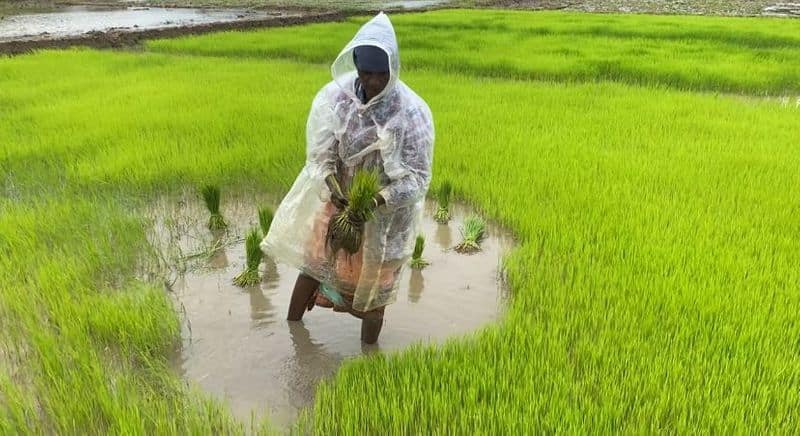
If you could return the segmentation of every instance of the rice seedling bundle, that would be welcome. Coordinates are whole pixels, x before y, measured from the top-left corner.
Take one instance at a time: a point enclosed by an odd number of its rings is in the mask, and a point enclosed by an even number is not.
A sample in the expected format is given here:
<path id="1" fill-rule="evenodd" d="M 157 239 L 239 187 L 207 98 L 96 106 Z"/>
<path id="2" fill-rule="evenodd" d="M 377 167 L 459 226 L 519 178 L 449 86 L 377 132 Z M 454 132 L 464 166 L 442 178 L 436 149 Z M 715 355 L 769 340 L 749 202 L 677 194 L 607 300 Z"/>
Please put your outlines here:
<path id="1" fill-rule="evenodd" d="M 220 191 L 219 187 L 212 185 L 206 185 L 201 188 L 201 193 L 206 206 L 210 213 L 210 216 L 208 224 L 208 228 L 212 230 L 218 230 L 227 228 L 227 224 L 220 212 Z"/>
<path id="2" fill-rule="evenodd" d="M 373 198 L 379 191 L 378 174 L 373 171 L 358 170 L 354 175 L 348 191 L 348 206 L 331 217 L 326 238 L 327 245 L 334 255 L 341 249 L 352 255 L 361 248 L 363 236 L 363 224 L 374 217 L 374 205 Z"/>
<path id="3" fill-rule="evenodd" d="M 434 219 L 440 224 L 447 224 L 451 218 L 449 208 L 452 191 L 452 186 L 449 181 L 445 181 L 440 188 L 437 194 L 437 209 L 434 215 Z"/>
<path id="4" fill-rule="evenodd" d="M 486 225 L 484 220 L 476 215 L 473 215 L 466 218 L 460 230 L 463 240 L 455 248 L 456 251 L 460 253 L 472 253 L 481 250 L 480 243 L 485 238 L 485 229 Z"/>
<path id="5" fill-rule="evenodd" d="M 427 261 L 422 258 L 422 254 L 424 250 L 425 244 L 425 239 L 423 235 L 418 235 L 416 239 L 415 246 L 412 256 L 410 266 L 415 269 L 422 269 L 429 265 Z"/>
<path id="6" fill-rule="evenodd" d="M 259 245 L 262 239 L 258 229 L 253 228 L 247 235 L 245 244 L 246 250 L 246 266 L 244 271 L 234 279 L 234 284 L 241 286 L 247 286 L 257 284 L 260 280 L 258 269 L 262 259 L 263 255 Z"/>

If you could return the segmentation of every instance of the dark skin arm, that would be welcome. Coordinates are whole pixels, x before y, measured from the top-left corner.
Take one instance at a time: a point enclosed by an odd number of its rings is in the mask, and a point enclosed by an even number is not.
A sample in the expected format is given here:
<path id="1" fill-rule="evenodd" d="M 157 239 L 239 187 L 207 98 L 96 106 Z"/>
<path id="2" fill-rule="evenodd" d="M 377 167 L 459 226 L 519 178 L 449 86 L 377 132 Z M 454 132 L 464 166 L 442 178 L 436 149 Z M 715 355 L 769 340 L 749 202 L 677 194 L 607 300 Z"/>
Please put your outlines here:
<path id="1" fill-rule="evenodd" d="M 336 207 L 340 209 L 344 209 L 348 205 L 348 201 L 339 184 L 334 174 L 329 174 L 325 179 L 326 184 L 331 192 L 330 200 L 333 202 Z"/>

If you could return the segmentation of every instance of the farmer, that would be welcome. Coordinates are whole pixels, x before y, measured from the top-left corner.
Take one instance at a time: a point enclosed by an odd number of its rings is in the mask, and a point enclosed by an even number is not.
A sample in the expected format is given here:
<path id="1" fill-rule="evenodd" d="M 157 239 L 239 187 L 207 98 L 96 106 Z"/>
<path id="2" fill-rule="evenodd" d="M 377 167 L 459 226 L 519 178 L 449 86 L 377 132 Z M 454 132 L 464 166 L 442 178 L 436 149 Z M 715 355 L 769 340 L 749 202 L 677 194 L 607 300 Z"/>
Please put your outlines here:
<path id="1" fill-rule="evenodd" d="M 362 318 L 361 338 L 364 343 L 375 343 L 382 327 L 385 306 L 395 301 L 400 273 L 411 255 L 431 174 L 434 133 L 432 115 L 426 103 L 399 79 L 400 65 L 396 38 L 390 19 L 381 12 L 362 27 L 340 53 L 331 67 L 333 81 L 321 89 L 313 101 L 306 129 L 307 142 L 306 163 L 289 192 L 277 209 L 271 229 L 261 245 L 263 250 L 277 260 L 296 267 L 300 270 L 292 295 L 287 318 L 291 321 L 300 320 L 315 304 Z M 352 218 L 363 231 L 362 244 L 356 253 L 332 249 L 326 238 L 330 218 L 348 207 L 348 189 L 357 170 L 376 171 L 381 187 L 368 206 L 375 216 L 364 223 Z"/>

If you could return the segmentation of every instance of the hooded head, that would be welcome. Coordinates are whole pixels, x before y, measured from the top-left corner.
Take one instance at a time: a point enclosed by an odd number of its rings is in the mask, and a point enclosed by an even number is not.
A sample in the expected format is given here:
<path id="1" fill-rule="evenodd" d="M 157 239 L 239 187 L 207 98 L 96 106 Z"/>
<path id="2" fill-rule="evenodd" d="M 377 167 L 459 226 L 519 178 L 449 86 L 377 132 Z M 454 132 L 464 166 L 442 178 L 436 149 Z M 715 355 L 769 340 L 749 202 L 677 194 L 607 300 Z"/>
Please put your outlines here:
<path id="1" fill-rule="evenodd" d="M 399 72 L 400 68 L 398 47 L 394 30 L 388 17 L 382 12 L 361 27 L 354 37 L 344 48 L 337 57 L 331 68 L 334 81 L 347 93 L 353 98 L 358 100 L 353 85 L 356 76 L 360 76 L 362 84 L 365 88 L 371 87 L 377 91 L 382 84 L 382 90 L 373 94 L 367 105 L 380 101 L 382 97 L 390 92 L 399 79 Z"/>

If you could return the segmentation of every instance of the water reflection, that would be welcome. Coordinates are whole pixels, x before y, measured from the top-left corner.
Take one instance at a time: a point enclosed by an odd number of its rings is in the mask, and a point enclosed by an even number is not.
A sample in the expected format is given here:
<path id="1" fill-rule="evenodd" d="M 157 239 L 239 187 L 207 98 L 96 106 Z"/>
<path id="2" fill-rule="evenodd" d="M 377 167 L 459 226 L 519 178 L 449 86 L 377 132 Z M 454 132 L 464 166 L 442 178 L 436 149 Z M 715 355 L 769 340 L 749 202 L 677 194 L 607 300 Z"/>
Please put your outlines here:
<path id="1" fill-rule="evenodd" d="M 412 269 L 410 276 L 408 294 L 408 301 L 413 303 L 417 303 L 420 299 L 424 289 L 424 278 L 421 271 L 416 269 Z"/>
<path id="2" fill-rule="evenodd" d="M 268 298 L 265 297 L 260 286 L 250 286 L 244 289 L 249 294 L 250 310 L 250 317 L 255 325 L 260 325 L 262 322 L 271 320 L 274 316 L 275 309 Z"/>
<path id="3" fill-rule="evenodd" d="M 452 235 L 452 231 L 449 225 L 437 224 L 434 237 L 436 244 L 443 250 L 447 250 L 452 248 L 453 244 Z"/>
<path id="4" fill-rule="evenodd" d="M 208 260 L 207 267 L 211 269 L 224 269 L 228 267 L 229 261 L 224 245 L 226 234 L 224 230 L 212 231 L 213 237 L 210 247 L 215 247 L 211 253 Z"/>
<path id="5" fill-rule="evenodd" d="M 326 351 L 324 346 L 313 341 L 310 332 L 301 321 L 287 321 L 290 336 L 294 353 L 288 358 L 285 366 L 288 382 L 286 388 L 290 403 L 298 408 L 306 406 L 313 402 L 315 388 L 319 380 L 334 373 L 342 359 L 340 355 Z"/>
<path id="6" fill-rule="evenodd" d="M 278 273 L 278 269 L 277 265 L 274 260 L 270 257 L 265 255 L 262 262 L 263 264 L 262 285 L 263 289 L 271 290 L 277 288 L 280 282 L 280 277 Z"/>

